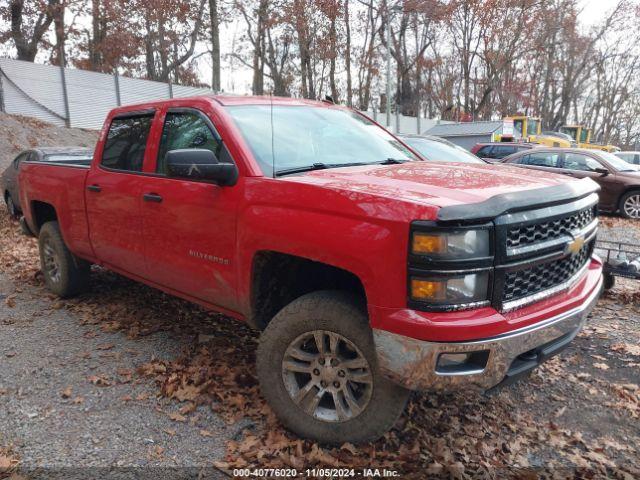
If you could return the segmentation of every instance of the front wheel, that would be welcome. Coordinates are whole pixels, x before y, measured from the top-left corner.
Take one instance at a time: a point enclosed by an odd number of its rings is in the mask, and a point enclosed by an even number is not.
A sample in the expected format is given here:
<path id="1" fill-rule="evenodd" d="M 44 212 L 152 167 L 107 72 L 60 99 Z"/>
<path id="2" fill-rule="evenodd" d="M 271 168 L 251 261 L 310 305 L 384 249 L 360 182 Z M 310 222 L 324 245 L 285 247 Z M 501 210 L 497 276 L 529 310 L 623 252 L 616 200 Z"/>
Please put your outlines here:
<path id="1" fill-rule="evenodd" d="M 81 292 L 87 286 L 90 265 L 85 261 L 74 256 L 67 247 L 62 237 L 57 221 L 52 221 L 44 224 L 40 229 L 38 238 L 41 267 L 45 283 L 49 290 L 63 298 L 69 297 Z"/>
<path id="2" fill-rule="evenodd" d="M 371 331 L 366 313 L 353 296 L 340 292 L 322 291 L 308 294 L 297 299 L 280 311 L 263 332 L 257 352 L 257 369 L 262 392 L 282 423 L 289 429 L 302 437 L 329 444 L 358 443 L 375 440 L 391 428 L 404 409 L 410 392 L 380 375 Z"/>
<path id="3" fill-rule="evenodd" d="M 640 219 L 640 191 L 633 191 L 627 193 L 621 198 L 620 205 L 620 211 L 623 216 L 627 218 L 636 219 Z"/>

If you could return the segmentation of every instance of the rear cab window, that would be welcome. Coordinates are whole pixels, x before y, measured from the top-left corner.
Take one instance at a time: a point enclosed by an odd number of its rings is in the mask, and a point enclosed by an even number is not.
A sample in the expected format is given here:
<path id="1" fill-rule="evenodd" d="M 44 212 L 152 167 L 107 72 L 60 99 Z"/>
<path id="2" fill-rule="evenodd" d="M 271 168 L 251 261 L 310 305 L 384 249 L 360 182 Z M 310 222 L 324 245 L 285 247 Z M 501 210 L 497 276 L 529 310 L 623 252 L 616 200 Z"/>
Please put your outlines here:
<path id="1" fill-rule="evenodd" d="M 487 158 L 494 158 L 492 154 L 492 151 L 493 147 L 489 145 L 480 148 L 476 154 L 477 156 Z"/>
<path id="2" fill-rule="evenodd" d="M 104 168 L 128 172 L 142 172 L 147 143 L 154 116 L 153 112 L 115 117 L 111 122 L 105 143 L 100 164 Z"/>

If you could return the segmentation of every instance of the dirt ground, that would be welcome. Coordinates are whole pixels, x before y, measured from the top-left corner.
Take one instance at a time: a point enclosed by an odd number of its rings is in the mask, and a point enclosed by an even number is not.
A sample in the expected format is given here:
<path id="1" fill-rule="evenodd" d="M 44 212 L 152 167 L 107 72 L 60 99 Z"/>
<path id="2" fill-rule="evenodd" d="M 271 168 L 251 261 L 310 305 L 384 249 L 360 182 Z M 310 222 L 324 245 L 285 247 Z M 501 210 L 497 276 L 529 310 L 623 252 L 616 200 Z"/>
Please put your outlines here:
<path id="1" fill-rule="evenodd" d="M 93 147 L 98 137 L 98 132 L 89 130 L 60 128 L 48 123 L 39 121 L 34 118 L 8 114 L 0 112 L 0 171 L 4 170 L 21 150 L 42 146 L 76 146 Z"/>
<path id="2" fill-rule="evenodd" d="M 29 478 L 105 476 L 107 472 L 114 478 L 132 472 L 176 478 L 219 478 L 239 467 L 292 467 L 300 472 L 313 467 L 387 468 L 408 479 L 425 475 L 460 478 L 532 477 L 633 479 L 640 477 L 640 296 L 637 284 L 622 281 L 600 301 L 587 326 L 568 350 L 543 366 L 527 380 L 489 396 L 474 394 L 415 394 L 399 424 L 381 440 L 370 445 L 329 448 L 299 439 L 282 429 L 259 394 L 254 367 L 255 334 L 242 325 L 103 270 L 94 268 L 89 292 L 66 302 L 49 295 L 42 285 L 34 240 L 20 235 L 18 224 L 0 216 L 0 406 L 0 470 Z M 638 228 L 626 221 L 605 217 L 603 229 L 608 236 L 637 234 Z"/>

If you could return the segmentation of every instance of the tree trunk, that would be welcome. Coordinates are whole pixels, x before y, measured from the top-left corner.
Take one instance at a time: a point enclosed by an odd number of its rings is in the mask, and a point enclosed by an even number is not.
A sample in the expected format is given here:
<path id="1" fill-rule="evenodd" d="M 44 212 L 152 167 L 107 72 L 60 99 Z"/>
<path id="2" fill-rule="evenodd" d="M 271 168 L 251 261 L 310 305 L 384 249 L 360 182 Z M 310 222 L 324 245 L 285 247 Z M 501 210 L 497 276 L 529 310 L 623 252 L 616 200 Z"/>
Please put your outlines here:
<path id="1" fill-rule="evenodd" d="M 346 30 L 345 49 L 345 64 L 347 80 L 347 106 L 352 107 L 352 95 L 353 97 L 352 88 L 351 65 L 351 36 L 350 29 L 349 6 L 349 0 L 345 0 L 344 6 L 345 10 L 344 17 Z"/>
<path id="2" fill-rule="evenodd" d="M 210 18 L 211 48 L 212 70 L 212 79 L 211 86 L 212 90 L 219 92 L 221 89 L 220 64 L 220 49 L 219 26 L 218 7 L 217 0 L 209 0 Z"/>
<path id="3" fill-rule="evenodd" d="M 56 44 L 54 48 L 54 52 L 52 54 L 52 63 L 66 67 L 65 46 L 66 35 L 64 21 L 64 16 L 66 8 L 66 1 L 64 0 L 60 4 L 56 5 L 52 13 L 55 30 Z"/>
<path id="4" fill-rule="evenodd" d="M 329 78 L 332 99 L 335 103 L 339 102 L 335 76 L 337 51 L 337 40 L 336 38 L 337 34 L 336 27 L 337 9 L 337 5 L 334 5 L 330 13 L 330 46 L 331 50 L 330 55 Z"/>
<path id="5" fill-rule="evenodd" d="M 11 37 L 14 41 L 16 47 L 18 60 L 33 62 L 37 53 L 38 45 L 53 21 L 52 8 L 59 4 L 59 0 L 48 0 L 46 9 L 38 17 L 34 26 L 32 36 L 28 39 L 22 30 L 24 5 L 24 0 L 12 0 L 10 4 L 11 32 Z"/>

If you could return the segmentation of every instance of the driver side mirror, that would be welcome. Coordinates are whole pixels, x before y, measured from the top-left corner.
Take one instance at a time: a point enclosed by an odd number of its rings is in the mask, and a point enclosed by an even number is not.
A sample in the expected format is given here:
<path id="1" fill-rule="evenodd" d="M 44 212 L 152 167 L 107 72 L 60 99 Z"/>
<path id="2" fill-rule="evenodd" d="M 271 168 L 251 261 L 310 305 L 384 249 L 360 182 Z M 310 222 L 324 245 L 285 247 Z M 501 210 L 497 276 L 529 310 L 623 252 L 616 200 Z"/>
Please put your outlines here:
<path id="1" fill-rule="evenodd" d="M 212 181 L 222 186 L 232 186 L 237 182 L 238 176 L 238 170 L 235 164 L 231 163 L 220 163 L 214 153 L 207 149 L 178 149 L 167 152 L 166 157 L 166 161 L 167 173 L 169 177 L 201 181 Z"/>
<path id="2" fill-rule="evenodd" d="M 601 176 L 606 176 L 610 173 L 608 169 L 602 167 L 598 167 L 593 170 L 596 174 L 597 173 L 601 174 Z"/>

